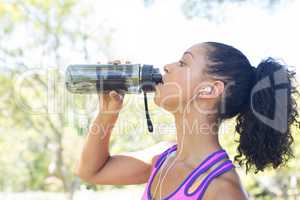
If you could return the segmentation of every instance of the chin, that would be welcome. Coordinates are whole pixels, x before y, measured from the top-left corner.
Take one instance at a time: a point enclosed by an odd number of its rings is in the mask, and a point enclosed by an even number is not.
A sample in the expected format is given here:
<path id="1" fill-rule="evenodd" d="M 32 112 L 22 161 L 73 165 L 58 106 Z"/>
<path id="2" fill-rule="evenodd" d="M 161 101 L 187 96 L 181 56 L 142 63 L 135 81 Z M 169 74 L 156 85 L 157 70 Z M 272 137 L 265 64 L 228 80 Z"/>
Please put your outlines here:
<path id="1" fill-rule="evenodd" d="M 178 102 L 177 103 L 177 99 L 169 99 L 166 101 L 162 101 L 162 99 L 157 96 L 154 96 L 154 103 L 158 106 L 169 112 L 173 112 L 177 110 L 175 109 L 178 109 L 178 106 L 176 106 Z"/>

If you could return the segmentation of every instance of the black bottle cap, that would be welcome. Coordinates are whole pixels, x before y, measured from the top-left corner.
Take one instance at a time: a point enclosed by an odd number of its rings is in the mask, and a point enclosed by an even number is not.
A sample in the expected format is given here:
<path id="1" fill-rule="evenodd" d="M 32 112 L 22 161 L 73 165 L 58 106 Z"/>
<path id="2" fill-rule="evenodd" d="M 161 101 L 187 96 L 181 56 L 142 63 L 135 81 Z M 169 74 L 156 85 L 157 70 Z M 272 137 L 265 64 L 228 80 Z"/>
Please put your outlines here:
<path id="1" fill-rule="evenodd" d="M 155 85 L 163 82 L 162 80 L 162 76 L 160 73 L 158 68 L 153 68 L 153 66 L 151 65 L 143 65 L 142 68 L 141 83 L 141 87 L 144 92 L 150 92 L 155 91 Z"/>
<path id="2" fill-rule="evenodd" d="M 153 83 L 154 81 L 156 84 L 161 83 L 163 83 L 162 76 L 160 73 L 153 73 L 152 76 Z"/>

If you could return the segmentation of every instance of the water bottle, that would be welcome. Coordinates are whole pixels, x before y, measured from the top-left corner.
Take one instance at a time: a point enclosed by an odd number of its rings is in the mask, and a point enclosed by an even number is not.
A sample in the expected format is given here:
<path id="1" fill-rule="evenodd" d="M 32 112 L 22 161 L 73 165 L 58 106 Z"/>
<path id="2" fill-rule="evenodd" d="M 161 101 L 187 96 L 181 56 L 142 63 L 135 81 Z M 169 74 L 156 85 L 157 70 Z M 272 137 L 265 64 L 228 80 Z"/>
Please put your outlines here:
<path id="1" fill-rule="evenodd" d="M 130 94 L 137 94 L 143 92 L 155 92 L 155 85 L 158 84 L 163 83 L 161 75 L 158 68 L 153 68 L 153 65 L 129 64 L 94 64 L 84 65 L 77 64 L 73 65 L 68 65 L 65 76 L 66 84 L 66 88 L 72 93 L 77 93 L 81 94 L 88 93 L 99 93 L 111 90 L 119 91 Z"/>
<path id="2" fill-rule="evenodd" d="M 85 64 L 81 65 L 77 64 L 75 65 L 69 65 L 66 70 L 65 78 L 65 82 L 67 90 L 72 93 L 86 94 L 91 93 L 100 93 L 108 91 L 113 90 L 120 92 L 131 94 L 138 94 L 142 92 L 144 93 L 144 98 L 145 110 L 148 128 L 149 132 L 153 132 L 153 126 L 149 115 L 147 99 L 146 92 L 155 92 L 155 84 L 163 84 L 162 76 L 158 68 L 153 68 L 153 65 L 129 64 L 91 64 L 87 65 Z"/>

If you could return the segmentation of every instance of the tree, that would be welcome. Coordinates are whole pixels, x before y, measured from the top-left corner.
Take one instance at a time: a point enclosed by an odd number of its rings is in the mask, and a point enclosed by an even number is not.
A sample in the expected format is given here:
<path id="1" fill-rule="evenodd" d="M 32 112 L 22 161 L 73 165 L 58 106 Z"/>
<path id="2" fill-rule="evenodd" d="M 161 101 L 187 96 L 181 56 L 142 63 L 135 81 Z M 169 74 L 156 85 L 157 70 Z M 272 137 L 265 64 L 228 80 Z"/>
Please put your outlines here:
<path id="1" fill-rule="evenodd" d="M 281 3 L 285 3 L 289 1 L 294 1 L 292 0 L 285 1 L 281 0 L 264 0 L 260 1 L 250 0 L 183 0 L 181 8 L 183 13 L 188 19 L 197 18 L 201 17 L 206 18 L 212 21 L 218 21 L 218 19 L 224 17 L 219 13 L 223 13 L 222 12 L 221 8 L 225 5 L 232 4 L 237 4 L 241 5 L 248 4 L 253 4 L 263 8 L 267 10 L 272 10 L 276 7 L 275 6 Z M 145 7 L 149 7 L 155 3 L 155 0 L 142 0 L 144 1 L 144 5 Z"/>
<path id="2" fill-rule="evenodd" d="M 241 5 L 246 4 L 253 4 L 263 8 L 267 10 L 272 10 L 278 4 L 284 2 L 281 0 L 267 0 L 259 1 L 259 4 L 257 1 L 251 0 L 185 0 L 182 5 L 182 10 L 185 16 L 190 19 L 192 18 L 199 17 L 204 17 L 209 19 L 213 21 L 220 17 L 221 13 L 220 12 L 222 7 L 227 4 L 237 4 Z"/>
<path id="3" fill-rule="evenodd" d="M 68 192 L 68 196 L 71 200 L 73 193 L 80 181 L 73 174 L 74 159 L 70 159 L 66 156 L 77 156 L 69 152 L 73 147 L 66 146 L 66 140 L 73 139 L 65 131 L 73 131 L 67 128 L 68 120 L 64 109 L 68 109 L 64 93 L 64 82 L 62 72 L 66 63 L 66 59 L 62 57 L 64 53 L 71 50 L 83 53 L 82 61 L 88 62 L 91 52 L 100 52 L 104 49 L 109 49 L 112 31 L 101 26 L 101 20 L 91 28 L 92 24 L 86 24 L 93 10 L 92 6 L 83 7 L 79 6 L 79 0 L 69 0 L 59 1 L 55 0 L 43 1 L 33 0 L 21 2 L 17 1 L 0 2 L 0 21 L 1 25 L 0 38 L 0 47 L 1 75 L 0 80 L 2 84 L 1 99 L 3 100 L 0 105 L 1 111 L 0 118 L 5 128 L 14 127 L 12 134 L 19 132 L 19 136 L 26 145 L 22 148 L 19 140 L 14 141 L 16 149 L 11 149 L 0 142 L 0 146 L 8 150 L 4 156 L 16 155 L 16 151 L 20 151 L 18 157 L 11 161 L 21 160 L 22 170 L 18 171 L 21 176 L 13 180 L 6 177 L 0 178 L 0 182 L 3 189 L 13 186 L 15 190 L 34 189 L 45 189 L 49 181 L 55 181 L 62 186 L 55 189 Z M 17 175 L 10 168 L 14 163 L 9 163 L 3 157 L 0 161 L 5 164 L 0 170 L 5 174 Z M 45 63 L 50 62 L 53 67 L 45 67 Z M 33 105 L 38 105 L 39 109 L 32 109 Z M 7 135 L 6 141 L 10 139 L 12 135 Z M 96 43 L 100 45 L 90 45 Z M 108 55 L 108 51 L 103 52 Z"/>

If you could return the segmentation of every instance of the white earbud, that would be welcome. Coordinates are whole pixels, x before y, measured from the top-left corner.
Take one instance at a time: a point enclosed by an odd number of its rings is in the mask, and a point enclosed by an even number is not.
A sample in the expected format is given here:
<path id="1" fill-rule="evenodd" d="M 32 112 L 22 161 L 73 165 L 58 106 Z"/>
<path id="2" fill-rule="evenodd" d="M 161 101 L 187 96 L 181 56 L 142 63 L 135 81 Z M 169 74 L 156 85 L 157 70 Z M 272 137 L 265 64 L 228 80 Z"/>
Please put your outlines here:
<path id="1" fill-rule="evenodd" d="M 204 94 L 202 95 L 206 94 L 210 94 L 212 91 L 212 87 L 207 87 L 200 89 L 198 93 L 191 98 L 192 99 L 193 99 L 197 98 L 199 94 Z"/>
<path id="2" fill-rule="evenodd" d="M 204 92 L 207 94 L 210 94 L 212 91 L 212 87 L 206 87 L 200 90 L 201 93 Z"/>

